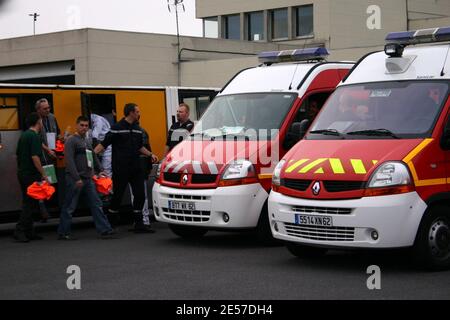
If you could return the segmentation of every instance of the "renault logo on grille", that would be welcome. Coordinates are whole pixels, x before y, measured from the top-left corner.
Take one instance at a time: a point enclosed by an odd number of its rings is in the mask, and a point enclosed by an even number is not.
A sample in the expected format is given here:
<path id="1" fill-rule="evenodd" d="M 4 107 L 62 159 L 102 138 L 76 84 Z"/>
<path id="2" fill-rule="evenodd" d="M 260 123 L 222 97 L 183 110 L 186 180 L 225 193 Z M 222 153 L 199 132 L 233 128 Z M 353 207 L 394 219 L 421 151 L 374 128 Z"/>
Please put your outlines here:
<path id="1" fill-rule="evenodd" d="M 182 185 L 186 185 L 188 182 L 188 175 L 186 174 L 185 173 L 182 177 L 181 181 Z"/>
<path id="2" fill-rule="evenodd" d="M 312 189 L 313 194 L 317 196 L 320 193 L 321 189 L 320 183 L 321 182 L 317 181 L 313 184 Z"/>

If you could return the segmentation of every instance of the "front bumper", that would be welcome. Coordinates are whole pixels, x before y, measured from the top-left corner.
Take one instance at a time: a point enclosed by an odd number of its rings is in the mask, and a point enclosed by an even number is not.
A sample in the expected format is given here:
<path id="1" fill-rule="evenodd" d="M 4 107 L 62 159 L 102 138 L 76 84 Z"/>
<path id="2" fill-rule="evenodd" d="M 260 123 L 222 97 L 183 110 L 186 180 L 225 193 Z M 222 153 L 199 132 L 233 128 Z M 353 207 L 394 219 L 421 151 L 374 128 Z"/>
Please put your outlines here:
<path id="1" fill-rule="evenodd" d="M 362 199 L 328 201 L 303 199 L 291 197 L 272 191 L 268 203 L 269 217 L 272 233 L 275 238 L 290 242 L 308 245 L 339 248 L 396 248 L 412 246 L 420 223 L 427 206 L 417 193 L 413 192 L 397 195 L 360 198 Z M 332 226 L 311 226 L 296 224 L 295 217 L 298 214 L 305 216 L 332 217 Z M 372 238 L 373 231 L 377 231 L 378 239 Z"/>
<path id="2" fill-rule="evenodd" d="M 214 189 L 180 189 L 163 186 L 158 183 L 155 183 L 152 191 L 154 212 L 157 220 L 163 222 L 183 225 L 207 227 L 211 228 L 238 229 L 253 228 L 257 226 L 259 217 L 264 204 L 268 197 L 268 194 L 259 183 L 239 186 L 221 187 Z M 169 201 L 174 201 L 195 203 L 195 211 L 190 210 L 169 209 Z M 228 215 L 229 219 L 227 223 L 224 219 L 224 214 Z"/>

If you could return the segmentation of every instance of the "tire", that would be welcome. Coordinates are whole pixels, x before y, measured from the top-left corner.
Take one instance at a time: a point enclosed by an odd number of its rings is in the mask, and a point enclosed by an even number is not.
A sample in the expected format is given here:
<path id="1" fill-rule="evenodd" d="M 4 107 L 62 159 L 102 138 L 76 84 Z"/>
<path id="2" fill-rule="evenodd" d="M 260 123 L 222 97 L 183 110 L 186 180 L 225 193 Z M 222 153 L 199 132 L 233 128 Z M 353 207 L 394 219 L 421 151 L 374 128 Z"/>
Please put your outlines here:
<path id="1" fill-rule="evenodd" d="M 324 248 L 313 247 L 295 244 L 289 244 L 291 243 L 287 244 L 286 245 L 286 246 L 289 252 L 295 256 L 299 258 L 315 258 L 323 256 L 328 250 Z"/>
<path id="2" fill-rule="evenodd" d="M 256 229 L 256 235 L 259 242 L 265 245 L 273 245 L 278 244 L 278 242 L 272 235 L 268 214 L 268 209 L 267 202 L 263 205 Z"/>
<path id="3" fill-rule="evenodd" d="M 173 233 L 182 238 L 189 239 L 197 239 L 201 238 L 206 234 L 208 230 L 203 228 L 187 226 L 177 225 L 173 224 L 169 224 L 169 227 Z"/>
<path id="4" fill-rule="evenodd" d="M 418 231 L 413 249 L 413 258 L 418 266 L 425 269 L 437 271 L 442 270 L 446 270 L 450 268 L 450 219 L 449 208 L 444 206 L 434 206 L 427 210 L 423 218 Z"/>

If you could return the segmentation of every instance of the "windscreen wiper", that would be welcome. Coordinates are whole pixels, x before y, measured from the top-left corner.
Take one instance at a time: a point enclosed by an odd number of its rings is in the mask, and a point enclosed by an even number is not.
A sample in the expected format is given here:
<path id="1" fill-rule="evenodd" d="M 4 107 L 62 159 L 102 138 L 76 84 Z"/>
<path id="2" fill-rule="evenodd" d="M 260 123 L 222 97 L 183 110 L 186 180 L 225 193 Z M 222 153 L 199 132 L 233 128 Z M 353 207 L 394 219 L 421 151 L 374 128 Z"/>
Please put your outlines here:
<path id="1" fill-rule="evenodd" d="M 244 140 L 249 141 L 250 139 L 248 135 L 244 133 L 227 133 L 220 136 L 217 136 L 213 137 L 214 140 L 218 138 L 219 137 L 221 137 L 221 139 L 225 140 L 230 137 L 234 140 L 241 138 L 244 138 Z"/>
<path id="2" fill-rule="evenodd" d="M 372 129 L 370 130 L 365 130 L 349 132 L 348 131 L 347 135 L 354 135 L 373 136 L 389 136 L 395 139 L 401 139 L 401 138 L 391 131 L 387 129 Z"/>
<path id="3" fill-rule="evenodd" d="M 200 136 L 202 138 L 206 138 L 211 139 L 211 136 L 204 132 L 200 132 L 196 133 L 190 134 L 190 137 L 196 137 Z"/>
<path id="4" fill-rule="evenodd" d="M 311 134 L 334 135 L 332 136 L 336 136 L 343 137 L 342 133 L 335 129 L 324 129 L 320 130 L 316 130 L 308 132 Z"/>

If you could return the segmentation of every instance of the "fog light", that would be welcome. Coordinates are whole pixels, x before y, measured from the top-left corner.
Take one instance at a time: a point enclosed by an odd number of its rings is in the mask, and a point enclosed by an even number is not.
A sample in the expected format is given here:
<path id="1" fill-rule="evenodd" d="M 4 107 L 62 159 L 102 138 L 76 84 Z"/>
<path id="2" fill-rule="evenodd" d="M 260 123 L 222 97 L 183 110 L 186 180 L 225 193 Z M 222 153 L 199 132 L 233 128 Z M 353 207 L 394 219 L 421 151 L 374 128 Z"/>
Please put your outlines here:
<path id="1" fill-rule="evenodd" d="M 274 229 L 277 233 L 279 231 L 277 223 L 275 222 L 273 226 Z"/>
<path id="2" fill-rule="evenodd" d="M 371 232 L 371 236 L 373 240 L 377 240 L 379 237 L 379 236 L 378 232 L 374 230 L 374 231 Z"/>
<path id="3" fill-rule="evenodd" d="M 228 223 L 230 219 L 228 214 L 226 213 L 224 213 L 223 216 L 223 221 L 226 223 Z"/>

